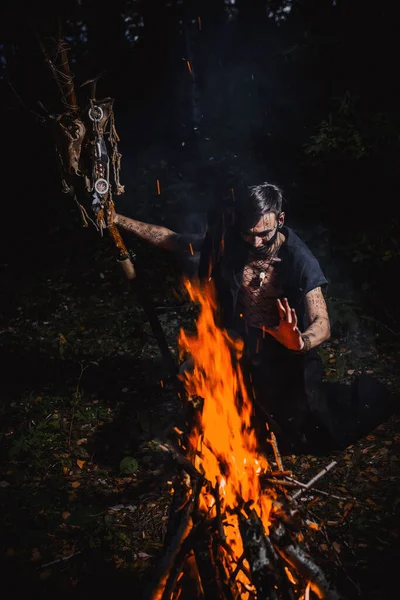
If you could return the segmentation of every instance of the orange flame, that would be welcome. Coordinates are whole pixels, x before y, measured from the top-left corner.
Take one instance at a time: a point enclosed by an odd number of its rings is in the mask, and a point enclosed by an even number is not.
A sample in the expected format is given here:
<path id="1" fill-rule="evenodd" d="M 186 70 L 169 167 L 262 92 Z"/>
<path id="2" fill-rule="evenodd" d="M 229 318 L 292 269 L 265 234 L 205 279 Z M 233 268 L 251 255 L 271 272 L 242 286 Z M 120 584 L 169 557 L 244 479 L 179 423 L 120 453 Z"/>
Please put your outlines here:
<path id="1" fill-rule="evenodd" d="M 259 474 L 267 469 L 267 460 L 258 454 L 256 435 L 251 426 L 252 405 L 248 395 L 239 361 L 243 351 L 243 341 L 231 339 L 226 331 L 219 328 L 215 323 L 216 303 L 214 288 L 212 281 L 202 286 L 188 281 L 184 284 L 190 296 L 191 301 L 200 305 L 200 312 L 196 323 L 197 333 L 190 335 L 181 330 L 179 338 L 180 357 L 189 352 L 194 362 L 193 372 L 185 372 L 182 377 L 189 396 L 202 398 L 204 402 L 200 421 L 196 429 L 189 435 L 190 445 L 189 455 L 196 468 L 202 471 L 213 487 L 218 486 L 222 512 L 237 508 L 239 497 L 246 502 L 252 499 L 254 508 L 262 520 L 267 534 L 272 501 L 272 496 L 262 492 L 259 481 Z M 236 514 L 228 517 L 230 527 L 225 527 L 225 535 L 237 558 L 242 554 L 243 550 Z M 200 507 L 209 512 L 213 507 L 212 496 L 203 489 Z"/>
<path id="2" fill-rule="evenodd" d="M 285 566 L 284 568 L 287 576 L 290 582 L 294 585 L 298 584 L 297 583 L 297 581 L 294 577 L 292 573 L 289 569 L 289 568 Z"/>

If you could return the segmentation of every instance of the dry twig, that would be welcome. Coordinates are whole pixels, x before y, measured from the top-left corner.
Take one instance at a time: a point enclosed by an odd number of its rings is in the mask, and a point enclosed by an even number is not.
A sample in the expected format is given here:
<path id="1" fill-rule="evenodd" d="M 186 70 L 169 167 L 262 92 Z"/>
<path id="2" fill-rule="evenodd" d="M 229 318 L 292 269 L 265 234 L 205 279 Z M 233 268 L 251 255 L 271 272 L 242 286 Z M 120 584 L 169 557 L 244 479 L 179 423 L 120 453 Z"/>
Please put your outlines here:
<path id="1" fill-rule="evenodd" d="M 304 484 L 305 487 L 299 490 L 292 496 L 292 500 L 294 500 L 303 495 L 307 489 L 310 489 L 316 481 L 317 481 L 321 478 L 333 468 L 337 463 L 337 461 L 333 461 L 328 465 L 314 477 L 306 484 Z"/>

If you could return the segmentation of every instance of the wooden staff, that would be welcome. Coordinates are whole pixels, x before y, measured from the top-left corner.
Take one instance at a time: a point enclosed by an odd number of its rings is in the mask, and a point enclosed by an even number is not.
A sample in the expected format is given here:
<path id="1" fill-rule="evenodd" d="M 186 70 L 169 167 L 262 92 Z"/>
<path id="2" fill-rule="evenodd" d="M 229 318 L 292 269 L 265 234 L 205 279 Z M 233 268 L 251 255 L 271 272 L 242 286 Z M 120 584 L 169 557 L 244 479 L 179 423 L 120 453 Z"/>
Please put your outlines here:
<path id="1" fill-rule="evenodd" d="M 97 215 L 97 223 L 104 222 L 105 217 L 108 221 L 107 229 L 117 251 L 117 259 L 126 277 L 134 290 L 147 318 L 169 373 L 175 378 L 177 371 L 177 365 L 169 347 L 156 312 L 145 289 L 138 281 L 134 262 L 115 224 L 108 217 L 113 211 L 113 201 L 108 191 L 102 208 Z M 62 36 L 61 19 L 58 23 L 58 38 L 59 66 L 55 65 L 48 55 L 40 39 L 38 40 L 46 61 L 59 88 L 62 102 L 72 116 L 75 124 L 81 124 L 85 132 L 85 127 L 79 116 L 80 112 L 71 71 L 69 64 L 66 46 Z M 73 169 L 69 168 L 69 174 L 74 180 L 81 175 L 77 168 Z M 97 78 L 91 81 L 91 99 L 93 104 Z M 78 201 L 82 214 L 88 214 Z M 78 185 L 73 185 L 74 192 L 79 189 Z M 77 162 L 80 160 L 78 155 Z"/>

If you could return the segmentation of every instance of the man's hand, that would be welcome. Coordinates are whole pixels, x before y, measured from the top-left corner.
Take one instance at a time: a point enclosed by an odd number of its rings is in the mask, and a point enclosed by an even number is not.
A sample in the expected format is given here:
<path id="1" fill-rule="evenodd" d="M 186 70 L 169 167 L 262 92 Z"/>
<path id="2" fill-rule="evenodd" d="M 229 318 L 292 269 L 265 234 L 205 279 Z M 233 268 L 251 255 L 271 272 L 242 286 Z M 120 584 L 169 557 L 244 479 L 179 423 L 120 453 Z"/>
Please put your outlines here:
<path id="1" fill-rule="evenodd" d="M 302 338 L 301 333 L 297 326 L 298 321 L 295 309 L 290 307 L 287 299 L 284 297 L 283 304 L 279 298 L 277 304 L 280 320 L 279 325 L 273 328 L 263 328 L 263 330 L 270 334 L 280 343 L 290 350 L 299 351 L 303 349 L 304 345 L 304 341 Z"/>

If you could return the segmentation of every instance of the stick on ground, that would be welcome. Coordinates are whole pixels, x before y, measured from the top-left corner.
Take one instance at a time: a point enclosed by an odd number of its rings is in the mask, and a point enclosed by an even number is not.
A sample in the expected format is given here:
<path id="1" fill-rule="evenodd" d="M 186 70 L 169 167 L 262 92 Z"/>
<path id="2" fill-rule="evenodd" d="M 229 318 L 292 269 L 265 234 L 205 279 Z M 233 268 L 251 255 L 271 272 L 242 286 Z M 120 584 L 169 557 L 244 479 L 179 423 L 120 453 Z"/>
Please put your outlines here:
<path id="1" fill-rule="evenodd" d="M 311 488 L 316 481 L 317 481 L 332 469 L 337 463 L 337 461 L 333 461 L 328 465 L 314 477 L 306 484 L 305 483 L 305 487 L 299 490 L 292 496 L 292 500 L 294 500 L 303 495 L 307 489 Z"/>

